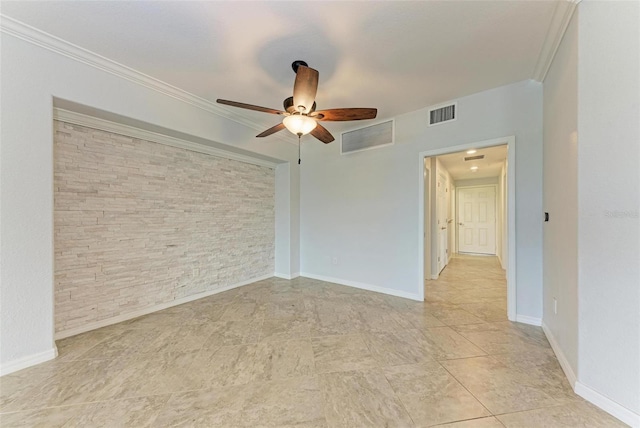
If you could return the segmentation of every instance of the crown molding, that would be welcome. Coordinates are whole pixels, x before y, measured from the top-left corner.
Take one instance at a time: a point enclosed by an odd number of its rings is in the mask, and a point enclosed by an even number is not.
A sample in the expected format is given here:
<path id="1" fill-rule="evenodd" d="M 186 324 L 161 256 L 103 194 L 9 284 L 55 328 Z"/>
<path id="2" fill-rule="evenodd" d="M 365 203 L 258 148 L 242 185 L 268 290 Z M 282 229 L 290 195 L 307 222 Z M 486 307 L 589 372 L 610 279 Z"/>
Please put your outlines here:
<path id="1" fill-rule="evenodd" d="M 149 141 L 173 147 L 237 161 L 270 168 L 274 170 L 278 164 L 266 160 L 217 148 L 212 147 L 197 143 L 134 127 L 79 113 L 54 107 L 53 112 L 53 119 L 59 121 L 126 136 L 142 140 Z"/>
<path id="2" fill-rule="evenodd" d="M 0 14 L 0 32 L 7 34 L 66 57 L 105 72 L 191 105 L 203 110 L 260 132 L 264 131 L 264 125 L 255 122 L 233 110 L 228 109 L 155 78 L 69 42 L 5 15 Z M 298 141 L 293 138 L 287 138 L 286 134 L 277 134 L 272 137 L 296 146 Z"/>
<path id="3" fill-rule="evenodd" d="M 580 0 L 563 0 L 557 2 L 545 39 L 534 70 L 532 78 L 539 82 L 544 81 L 550 67 L 568 26 Z"/>

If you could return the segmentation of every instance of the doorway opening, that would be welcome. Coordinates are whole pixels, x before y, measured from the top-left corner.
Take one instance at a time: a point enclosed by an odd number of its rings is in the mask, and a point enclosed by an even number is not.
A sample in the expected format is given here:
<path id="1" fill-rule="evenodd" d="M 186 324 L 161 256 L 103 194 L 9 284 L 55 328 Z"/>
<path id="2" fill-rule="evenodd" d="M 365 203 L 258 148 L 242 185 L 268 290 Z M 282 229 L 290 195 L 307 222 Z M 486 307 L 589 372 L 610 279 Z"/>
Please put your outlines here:
<path id="1" fill-rule="evenodd" d="M 420 153 L 421 175 L 420 179 L 421 273 L 421 296 L 429 301 L 462 289 L 460 296 L 453 299 L 462 299 L 465 291 L 468 299 L 477 298 L 483 301 L 489 301 L 491 296 L 496 297 L 495 305 L 506 305 L 507 319 L 516 320 L 515 246 L 515 137 L 506 137 L 499 139 L 491 140 Z M 482 294 L 481 285 L 486 284 L 486 295 Z"/>

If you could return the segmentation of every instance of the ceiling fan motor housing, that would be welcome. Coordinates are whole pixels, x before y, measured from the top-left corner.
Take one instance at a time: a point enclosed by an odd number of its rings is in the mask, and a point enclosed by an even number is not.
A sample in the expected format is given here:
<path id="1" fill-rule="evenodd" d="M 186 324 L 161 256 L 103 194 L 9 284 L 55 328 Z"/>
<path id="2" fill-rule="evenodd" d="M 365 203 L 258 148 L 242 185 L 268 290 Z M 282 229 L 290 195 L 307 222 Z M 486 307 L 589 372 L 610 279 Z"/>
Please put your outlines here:
<path id="1" fill-rule="evenodd" d="M 292 63 L 292 68 L 295 73 L 297 73 L 298 69 L 299 66 L 301 65 L 307 67 L 308 67 L 308 65 L 305 61 L 299 60 L 297 60 Z"/>

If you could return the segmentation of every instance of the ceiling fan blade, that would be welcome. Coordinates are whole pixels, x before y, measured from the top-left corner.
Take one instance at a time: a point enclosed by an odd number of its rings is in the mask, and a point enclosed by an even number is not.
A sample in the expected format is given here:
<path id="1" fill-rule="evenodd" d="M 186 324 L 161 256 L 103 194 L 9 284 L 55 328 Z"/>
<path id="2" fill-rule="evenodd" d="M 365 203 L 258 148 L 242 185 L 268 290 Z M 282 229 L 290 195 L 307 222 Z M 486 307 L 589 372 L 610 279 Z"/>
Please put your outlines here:
<path id="1" fill-rule="evenodd" d="M 217 99 L 217 103 L 245 109 L 274 114 L 281 115 L 285 112 L 278 110 L 264 107 L 243 103 L 232 101 L 221 99 Z"/>
<path id="2" fill-rule="evenodd" d="M 257 137 L 265 137 L 273 134 L 285 128 L 285 126 L 282 122 L 264 131 L 256 136 Z"/>
<path id="3" fill-rule="evenodd" d="M 316 111 L 316 112 L 310 115 L 311 116 L 318 120 L 329 121 L 340 121 L 363 120 L 376 118 L 377 112 L 377 108 L 339 108 L 337 109 L 332 109 Z"/>
<path id="4" fill-rule="evenodd" d="M 299 65 L 297 69 L 295 83 L 294 82 L 293 100 L 295 109 L 302 113 L 309 113 L 311 110 L 314 103 L 317 90 L 319 74 L 317 70 L 301 65 Z"/>
<path id="5" fill-rule="evenodd" d="M 328 130 L 318 123 L 316 127 L 311 131 L 311 135 L 326 144 L 330 143 L 335 140 L 334 139 L 334 138 Z"/>

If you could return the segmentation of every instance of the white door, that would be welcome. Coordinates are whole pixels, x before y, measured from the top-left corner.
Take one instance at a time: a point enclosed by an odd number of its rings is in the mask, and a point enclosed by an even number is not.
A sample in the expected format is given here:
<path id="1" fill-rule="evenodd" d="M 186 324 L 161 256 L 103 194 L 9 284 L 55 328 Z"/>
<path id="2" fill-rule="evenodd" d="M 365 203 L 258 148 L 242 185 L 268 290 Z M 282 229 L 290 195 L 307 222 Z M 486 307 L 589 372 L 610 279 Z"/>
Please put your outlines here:
<path id="1" fill-rule="evenodd" d="M 447 185 L 447 180 L 443 175 L 439 175 L 437 186 L 437 216 L 438 238 L 438 272 L 441 272 L 447 264 L 448 260 L 448 220 Z"/>
<path id="2" fill-rule="evenodd" d="M 458 202 L 458 252 L 468 253 L 489 254 L 495 255 L 496 249 L 496 223 L 495 208 L 496 210 L 495 189 L 494 185 L 485 187 L 459 188 L 458 193 L 459 197 Z"/>

